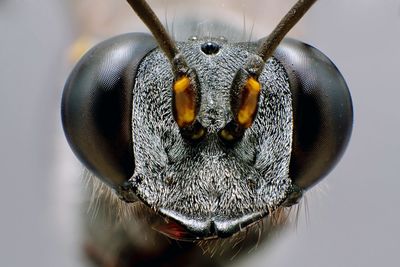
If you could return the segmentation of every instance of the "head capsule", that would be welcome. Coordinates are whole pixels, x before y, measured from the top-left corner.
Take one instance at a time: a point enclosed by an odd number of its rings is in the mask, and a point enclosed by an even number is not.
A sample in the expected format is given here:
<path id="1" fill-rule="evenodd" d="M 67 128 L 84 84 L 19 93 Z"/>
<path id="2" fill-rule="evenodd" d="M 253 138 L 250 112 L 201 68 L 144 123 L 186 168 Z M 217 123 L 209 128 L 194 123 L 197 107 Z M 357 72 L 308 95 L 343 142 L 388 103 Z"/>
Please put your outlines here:
<path id="1" fill-rule="evenodd" d="M 171 41 L 159 22 L 144 1 L 128 1 L 153 32 L 155 39 L 149 35 L 136 33 L 117 36 L 98 45 L 86 54 L 72 72 L 65 86 L 62 103 L 62 116 L 65 133 L 74 152 L 89 170 L 117 191 L 120 197 L 127 202 L 141 200 L 163 217 L 172 219 L 174 227 L 164 226 L 159 230 L 173 238 L 187 240 L 229 236 L 270 215 L 276 210 L 296 203 L 304 190 L 314 184 L 333 168 L 346 147 L 351 132 L 352 120 L 352 104 L 346 83 L 334 64 L 319 51 L 298 41 L 286 40 L 276 49 L 287 28 L 302 16 L 314 1 L 300 1 L 293 7 L 299 12 L 291 12 L 283 20 L 284 27 L 279 27 L 267 38 L 254 43 L 231 43 L 212 38 L 198 39 L 176 44 Z M 171 231 L 178 225 L 179 231 Z"/>

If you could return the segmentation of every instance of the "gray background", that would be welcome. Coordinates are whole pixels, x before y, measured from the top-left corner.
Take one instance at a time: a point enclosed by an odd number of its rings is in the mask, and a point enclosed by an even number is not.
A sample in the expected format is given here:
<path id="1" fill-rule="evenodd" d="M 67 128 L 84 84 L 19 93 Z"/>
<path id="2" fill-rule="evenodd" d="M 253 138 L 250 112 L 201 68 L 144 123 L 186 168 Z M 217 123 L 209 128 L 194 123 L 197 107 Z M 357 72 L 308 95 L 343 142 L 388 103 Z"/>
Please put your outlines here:
<path id="1" fill-rule="evenodd" d="M 302 39 L 324 51 L 337 65 L 345 77 L 351 90 L 355 111 L 355 121 L 352 139 L 347 151 L 337 168 L 321 183 L 307 194 L 308 214 L 302 209 L 298 223 L 280 234 L 270 245 L 261 247 L 251 258 L 251 266 L 397 266 L 400 246 L 399 188 L 400 112 L 398 108 L 400 89 L 398 82 L 400 75 L 400 0 L 320 0 L 298 27 Z M 1 0 L 0 5 L 0 168 L 1 172 L 0 203 L 0 266 L 77 266 L 81 266 L 78 243 L 79 237 L 79 219 L 74 215 L 79 205 L 79 172 L 78 164 L 64 141 L 59 119 L 59 106 L 62 87 L 71 66 L 66 61 L 66 51 L 79 33 L 78 22 L 73 15 L 74 11 L 69 2 L 49 0 Z M 258 5 L 251 6 L 242 0 L 238 5 L 247 10 L 255 9 L 264 16 L 269 12 Z M 107 36 L 136 28 L 127 26 L 119 28 Z M 260 27 L 255 27 L 255 32 L 261 32 Z M 295 1 L 284 1 L 290 4 Z"/>

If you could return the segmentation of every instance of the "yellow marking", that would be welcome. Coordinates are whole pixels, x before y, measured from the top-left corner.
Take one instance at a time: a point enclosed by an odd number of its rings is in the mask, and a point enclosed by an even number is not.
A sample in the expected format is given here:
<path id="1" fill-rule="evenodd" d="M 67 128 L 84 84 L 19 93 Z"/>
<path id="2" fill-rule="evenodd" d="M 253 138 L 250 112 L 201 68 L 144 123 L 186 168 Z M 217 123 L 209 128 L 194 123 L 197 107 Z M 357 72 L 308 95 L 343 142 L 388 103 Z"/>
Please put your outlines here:
<path id="1" fill-rule="evenodd" d="M 192 139 L 195 140 L 199 139 L 204 135 L 205 131 L 202 127 L 199 131 L 191 136 Z"/>
<path id="2" fill-rule="evenodd" d="M 190 79 L 186 76 L 184 76 L 178 80 L 174 83 L 174 89 L 175 93 L 180 93 L 184 91 L 188 88 L 190 84 Z"/>
<path id="3" fill-rule="evenodd" d="M 259 94 L 261 90 L 261 86 L 259 82 L 253 78 L 251 76 L 246 82 L 245 86 L 243 90 L 242 95 L 243 99 L 239 110 L 237 119 L 240 124 L 245 128 L 249 128 L 253 122 L 253 119 L 256 111 L 258 99 Z"/>
<path id="4" fill-rule="evenodd" d="M 173 89 L 175 96 L 175 101 L 174 106 L 176 110 L 177 119 L 177 123 L 179 127 L 183 127 L 192 124 L 195 119 L 195 100 L 194 93 L 190 85 L 190 80 L 186 75 L 176 81 L 174 84 Z"/>
<path id="5" fill-rule="evenodd" d="M 252 91 L 258 94 L 261 90 L 261 86 L 259 82 L 252 77 L 251 77 L 247 80 L 246 84 L 246 88 L 247 87 Z"/>
<path id="6" fill-rule="evenodd" d="M 221 132 L 221 137 L 226 140 L 228 141 L 232 141 L 234 139 L 233 135 L 230 134 L 227 130 L 223 129 Z"/>

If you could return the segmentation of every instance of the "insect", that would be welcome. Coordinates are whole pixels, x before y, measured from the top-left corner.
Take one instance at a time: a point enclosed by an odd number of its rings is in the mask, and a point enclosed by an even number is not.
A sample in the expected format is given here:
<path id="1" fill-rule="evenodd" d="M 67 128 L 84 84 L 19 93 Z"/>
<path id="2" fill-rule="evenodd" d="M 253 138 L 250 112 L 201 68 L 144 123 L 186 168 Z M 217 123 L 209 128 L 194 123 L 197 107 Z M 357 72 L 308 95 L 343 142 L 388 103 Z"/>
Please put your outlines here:
<path id="1" fill-rule="evenodd" d="M 223 38 L 198 36 L 181 43 L 174 43 L 154 13 L 144 0 L 127 1 L 153 34 L 133 33 L 117 36 L 101 43 L 89 51 L 75 67 L 65 85 L 62 102 L 62 118 L 66 137 L 72 149 L 90 173 L 87 183 L 93 208 L 92 213 L 98 222 L 90 228 L 92 242 L 87 247 L 87 253 L 101 266 L 135 266 L 148 265 L 187 266 L 192 263 L 201 266 L 214 266 L 220 263 L 193 251 L 200 244 L 215 244 L 223 250 L 230 245 L 223 240 L 238 240 L 242 243 L 262 240 L 269 228 L 268 220 L 279 216 L 285 208 L 298 203 L 304 192 L 328 173 L 341 157 L 350 138 L 353 118 L 351 97 L 344 79 L 333 63 L 317 49 L 294 39 L 281 40 L 316 1 L 312 0 L 299 0 L 269 36 L 257 42 L 231 43 Z M 190 255 L 200 257 L 197 262 Z"/>

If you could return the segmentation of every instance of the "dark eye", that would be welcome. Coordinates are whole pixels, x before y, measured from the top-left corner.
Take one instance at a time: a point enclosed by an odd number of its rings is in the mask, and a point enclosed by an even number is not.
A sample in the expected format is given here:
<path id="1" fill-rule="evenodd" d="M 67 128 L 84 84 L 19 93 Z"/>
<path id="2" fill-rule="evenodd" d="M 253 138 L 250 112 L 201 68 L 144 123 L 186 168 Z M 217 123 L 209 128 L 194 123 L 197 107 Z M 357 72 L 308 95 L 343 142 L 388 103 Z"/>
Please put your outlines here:
<path id="1" fill-rule="evenodd" d="M 286 39 L 276 50 L 275 56 L 284 66 L 288 75 L 293 99 L 293 144 L 290 165 L 290 176 L 297 185 L 304 189 L 310 187 L 326 175 L 335 165 L 339 160 L 347 145 L 352 131 L 353 116 L 352 101 L 347 85 L 343 77 L 332 61 L 315 48 L 301 42 L 291 39 Z"/>
<path id="2" fill-rule="evenodd" d="M 218 53 L 220 49 L 220 45 L 214 42 L 209 41 L 209 42 L 204 43 L 201 45 L 201 49 L 204 54 L 209 55 L 213 55 Z"/>
<path id="3" fill-rule="evenodd" d="M 76 155 L 85 166 L 105 182 L 112 186 L 119 185 L 126 181 L 132 176 L 134 169 L 134 159 L 132 145 L 131 125 L 132 117 L 131 110 L 132 88 L 139 64 L 146 55 L 157 46 L 154 38 L 146 34 L 133 33 L 117 36 L 97 45 L 84 56 L 74 69 L 65 85 L 62 102 L 62 118 L 64 130 L 69 143 Z"/>

